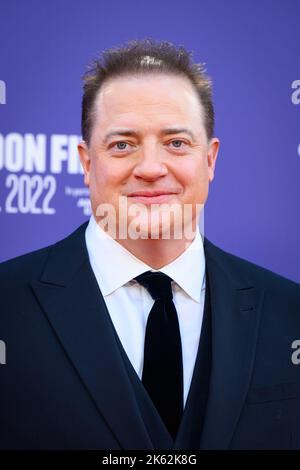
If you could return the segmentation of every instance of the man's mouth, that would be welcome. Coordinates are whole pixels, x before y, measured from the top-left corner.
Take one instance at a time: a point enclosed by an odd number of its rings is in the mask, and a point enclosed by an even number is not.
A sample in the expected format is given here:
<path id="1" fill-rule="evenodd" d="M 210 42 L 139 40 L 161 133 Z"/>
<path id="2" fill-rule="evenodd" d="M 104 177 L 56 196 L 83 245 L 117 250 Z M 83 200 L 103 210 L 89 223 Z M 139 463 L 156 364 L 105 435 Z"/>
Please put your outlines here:
<path id="1" fill-rule="evenodd" d="M 150 204 L 161 203 L 166 202 L 174 197 L 177 193 L 173 191 L 161 190 L 153 190 L 151 191 L 139 191 L 133 192 L 127 195 L 131 200 L 145 204 Z"/>

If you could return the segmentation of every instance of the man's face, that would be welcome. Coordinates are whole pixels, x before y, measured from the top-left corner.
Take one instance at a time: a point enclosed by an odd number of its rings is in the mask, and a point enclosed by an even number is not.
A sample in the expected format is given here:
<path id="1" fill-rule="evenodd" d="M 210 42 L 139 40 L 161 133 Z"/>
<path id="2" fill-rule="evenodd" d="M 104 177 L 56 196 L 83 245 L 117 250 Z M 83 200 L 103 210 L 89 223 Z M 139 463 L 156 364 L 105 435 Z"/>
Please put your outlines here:
<path id="1" fill-rule="evenodd" d="M 149 74 L 140 76 L 126 76 L 112 79 L 104 83 L 97 96 L 95 103 L 95 114 L 89 146 L 84 142 L 79 145 L 79 152 L 85 175 L 85 184 L 89 186 L 93 213 L 96 215 L 99 205 L 110 204 L 115 208 L 118 221 L 120 196 L 126 199 L 128 209 L 132 204 L 143 203 L 149 212 L 152 204 L 176 204 L 183 209 L 186 204 L 193 205 L 192 219 L 198 218 L 195 210 L 196 204 L 204 204 L 208 195 L 208 187 L 214 176 L 215 163 L 220 142 L 215 138 L 208 142 L 204 125 L 203 110 L 192 84 L 185 78 L 167 74 Z M 142 225 L 145 220 L 140 216 Z M 129 216 L 128 223 L 133 219 Z"/>

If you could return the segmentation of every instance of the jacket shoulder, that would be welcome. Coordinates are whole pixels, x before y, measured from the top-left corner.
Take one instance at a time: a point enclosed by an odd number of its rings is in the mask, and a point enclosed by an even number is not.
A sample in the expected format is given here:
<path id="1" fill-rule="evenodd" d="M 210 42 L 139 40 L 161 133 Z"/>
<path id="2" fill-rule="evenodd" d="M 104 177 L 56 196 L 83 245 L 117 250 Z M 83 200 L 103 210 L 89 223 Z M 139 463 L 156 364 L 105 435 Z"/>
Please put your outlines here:
<path id="1" fill-rule="evenodd" d="M 80 227 L 63 239 L 44 247 L 16 257 L 0 263 L 0 285 L 1 289 L 10 287 L 30 281 L 39 279 L 43 271 L 51 252 L 56 249 L 66 250 L 72 246 L 72 241 L 80 234 L 84 233 L 84 229 L 87 225 L 83 223 Z"/>
<path id="2" fill-rule="evenodd" d="M 223 269 L 225 271 L 235 278 L 244 278 L 248 279 L 249 283 L 254 283 L 263 288 L 281 289 L 282 290 L 286 289 L 290 291 L 294 291 L 300 298 L 300 284 L 288 278 L 268 269 L 234 254 L 226 251 L 205 238 L 204 244 L 206 256 L 213 262 L 217 262 Z"/>
<path id="3" fill-rule="evenodd" d="M 8 260 L 4 262 L 0 263 L 0 285 L 2 289 L 21 282 L 30 280 L 37 279 L 41 273 L 44 266 L 48 257 L 50 251 L 53 245 L 50 245 L 43 248 L 24 254 Z"/>

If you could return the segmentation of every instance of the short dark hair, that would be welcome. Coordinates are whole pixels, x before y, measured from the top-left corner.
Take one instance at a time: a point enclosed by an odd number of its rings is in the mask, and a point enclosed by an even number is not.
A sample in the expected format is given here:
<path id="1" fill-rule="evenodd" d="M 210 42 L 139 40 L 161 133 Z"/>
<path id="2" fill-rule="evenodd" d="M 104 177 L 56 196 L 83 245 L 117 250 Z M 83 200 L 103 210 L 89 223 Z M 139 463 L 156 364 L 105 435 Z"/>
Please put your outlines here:
<path id="1" fill-rule="evenodd" d="M 94 105 L 97 94 L 104 82 L 111 78 L 114 78 L 125 75 L 133 75 L 144 74 L 154 72 L 186 76 L 194 86 L 198 95 L 204 111 L 204 123 L 207 136 L 210 141 L 214 134 L 214 110 L 212 98 L 212 86 L 210 78 L 205 74 L 204 64 L 194 63 L 192 59 L 192 53 L 188 52 L 184 47 L 180 46 L 177 48 L 172 43 L 164 41 L 160 42 L 150 39 L 143 40 L 133 40 L 120 47 L 115 47 L 104 50 L 99 58 L 95 59 L 91 64 L 83 77 L 84 84 L 83 88 L 82 109 L 82 116 L 81 125 L 82 137 L 88 144 L 90 140 L 93 122 L 93 115 Z"/>

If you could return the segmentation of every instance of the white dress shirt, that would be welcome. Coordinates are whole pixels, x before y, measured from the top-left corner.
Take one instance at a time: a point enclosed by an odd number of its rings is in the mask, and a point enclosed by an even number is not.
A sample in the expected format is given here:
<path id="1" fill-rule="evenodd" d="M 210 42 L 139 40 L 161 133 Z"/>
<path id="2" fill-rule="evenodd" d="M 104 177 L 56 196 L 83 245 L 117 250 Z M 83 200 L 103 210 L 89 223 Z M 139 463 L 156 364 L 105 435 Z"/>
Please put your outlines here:
<path id="1" fill-rule="evenodd" d="M 205 258 L 202 238 L 199 229 L 192 242 L 184 252 L 174 260 L 158 270 L 153 269 L 135 256 L 110 236 L 97 224 L 92 214 L 85 233 L 87 248 L 91 265 L 115 329 L 126 353 L 139 378 L 142 379 L 144 343 L 147 319 L 154 302 L 147 290 L 132 279 L 148 270 L 163 272 L 173 279 L 172 283 L 173 299 L 177 311 L 182 344 L 183 366 L 184 406 L 185 405 L 193 373 L 202 324 L 205 294 Z"/>

